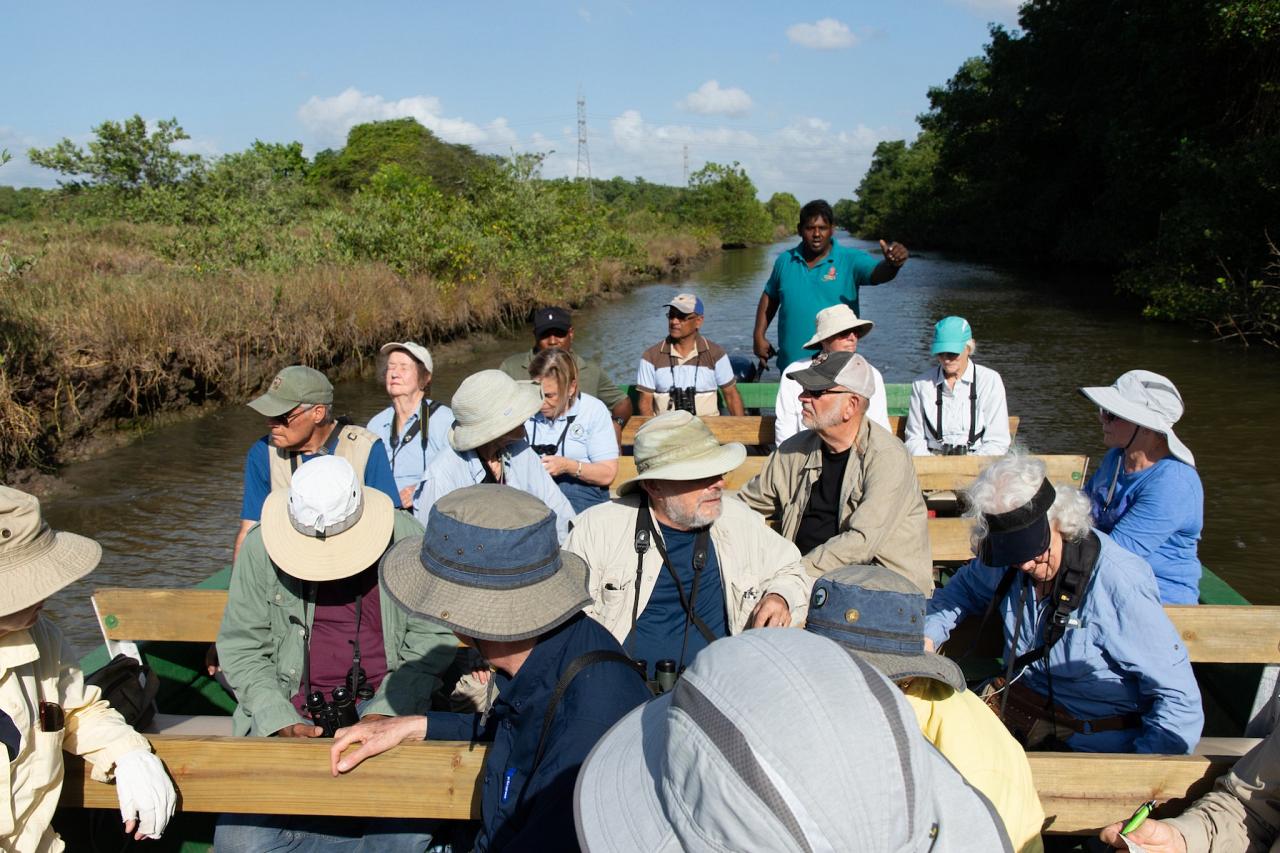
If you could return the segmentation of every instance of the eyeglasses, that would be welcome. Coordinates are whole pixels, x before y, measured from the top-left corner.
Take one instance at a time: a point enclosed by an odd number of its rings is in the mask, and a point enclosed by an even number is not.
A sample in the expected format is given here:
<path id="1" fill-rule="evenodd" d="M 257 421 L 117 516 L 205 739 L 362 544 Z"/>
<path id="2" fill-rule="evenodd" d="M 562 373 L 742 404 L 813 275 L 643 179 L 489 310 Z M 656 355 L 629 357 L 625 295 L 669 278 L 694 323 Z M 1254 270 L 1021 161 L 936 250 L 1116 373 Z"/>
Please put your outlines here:
<path id="1" fill-rule="evenodd" d="M 852 394 L 853 392 L 846 390 L 838 390 L 830 387 L 829 389 L 817 390 L 802 389 L 801 396 L 807 396 L 814 399 L 818 399 L 825 396 L 830 395 Z"/>
<path id="2" fill-rule="evenodd" d="M 312 409 L 315 405 L 305 405 L 297 408 L 283 415 L 271 417 L 267 418 L 268 425 L 286 427 L 291 425 L 292 421 L 303 413 Z"/>
<path id="3" fill-rule="evenodd" d="M 668 311 L 667 316 L 669 320 L 675 320 L 680 322 L 684 322 L 698 315 L 690 313 L 688 314 L 682 313 L 674 309 Z"/>
<path id="4" fill-rule="evenodd" d="M 1110 423 L 1120 418 L 1117 415 L 1102 408 L 1099 408 L 1099 415 L 1103 422 Z"/>

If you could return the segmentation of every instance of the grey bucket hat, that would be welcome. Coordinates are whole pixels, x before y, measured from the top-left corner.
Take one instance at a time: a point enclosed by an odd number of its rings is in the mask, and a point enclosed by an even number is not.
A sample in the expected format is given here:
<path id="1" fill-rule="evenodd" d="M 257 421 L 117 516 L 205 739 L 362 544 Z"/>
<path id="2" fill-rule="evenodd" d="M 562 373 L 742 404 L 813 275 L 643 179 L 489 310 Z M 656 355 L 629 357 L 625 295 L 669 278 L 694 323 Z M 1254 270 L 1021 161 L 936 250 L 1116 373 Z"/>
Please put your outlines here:
<path id="1" fill-rule="evenodd" d="M 1175 385 L 1163 375 L 1140 369 L 1125 372 L 1110 386 L 1080 387 L 1080 393 L 1104 410 L 1126 421 L 1162 434 L 1166 436 L 1171 455 L 1193 467 L 1195 463 L 1193 454 L 1173 432 L 1173 426 L 1184 414 L 1183 400 Z"/>
<path id="2" fill-rule="evenodd" d="M 634 458 L 638 475 L 621 483 L 617 489 L 619 496 L 634 491 L 641 480 L 696 480 L 728 473 L 741 465 L 747 456 L 744 444 L 733 442 L 721 446 L 704 422 L 687 411 L 678 410 L 653 417 L 637 431 L 634 441 Z"/>
<path id="3" fill-rule="evenodd" d="M 542 404 L 541 390 L 537 383 L 526 381 L 517 381 L 500 370 L 491 369 L 478 372 L 464 379 L 452 398 L 451 405 L 455 421 L 449 432 L 449 441 L 454 450 L 461 452 L 477 448 L 512 431 L 538 412 Z"/>
<path id="4" fill-rule="evenodd" d="M 702 651 L 670 692 L 630 712 L 599 741 L 580 770 L 575 792 L 575 820 L 583 850 L 657 853 L 697 850 L 827 851 L 981 853 L 1013 849 L 993 808 L 921 734 L 915 715 L 900 692 L 869 664 L 834 642 L 807 631 L 774 629 L 750 631 L 719 640 Z"/>
<path id="5" fill-rule="evenodd" d="M 883 566 L 862 565 L 845 567 L 817 578 L 811 596 L 805 629 L 836 641 L 869 663 L 891 680 L 924 677 L 943 682 L 959 693 L 967 689 L 963 673 L 956 661 L 924 650 L 924 630 L 926 599 L 916 586 L 901 575 Z"/>
<path id="6" fill-rule="evenodd" d="M 391 547 L 378 567 L 383 585 L 394 600 L 408 610 L 465 636 L 487 640 L 512 641 L 536 637 L 566 621 L 590 602 L 587 565 L 579 556 L 559 549 L 555 514 L 537 498 L 508 486 L 483 484 L 456 490 L 439 499 L 430 511 L 424 536 L 405 538 Z"/>

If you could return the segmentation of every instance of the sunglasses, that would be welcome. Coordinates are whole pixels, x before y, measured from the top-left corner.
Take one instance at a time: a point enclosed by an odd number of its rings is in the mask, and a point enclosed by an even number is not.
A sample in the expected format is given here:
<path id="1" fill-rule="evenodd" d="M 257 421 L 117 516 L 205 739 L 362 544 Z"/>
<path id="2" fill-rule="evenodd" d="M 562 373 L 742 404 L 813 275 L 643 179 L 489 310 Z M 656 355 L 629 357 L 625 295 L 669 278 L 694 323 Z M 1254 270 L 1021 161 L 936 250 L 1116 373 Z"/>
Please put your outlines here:
<path id="1" fill-rule="evenodd" d="M 691 313 L 683 313 L 671 308 L 668 313 L 667 316 L 669 320 L 676 320 L 682 322 L 686 321 L 698 315 Z"/>
<path id="2" fill-rule="evenodd" d="M 1114 422 L 1120 418 L 1113 413 L 1099 407 L 1099 415 L 1103 422 L 1108 423 Z"/>
<path id="3" fill-rule="evenodd" d="M 283 415 L 271 417 L 267 418 L 268 424 L 274 426 L 288 427 L 299 415 L 310 410 L 315 406 L 307 405 L 295 409 Z"/>
<path id="4" fill-rule="evenodd" d="M 825 396 L 830 395 L 852 394 L 853 392 L 845 390 L 832 389 L 814 390 L 802 389 L 801 396 L 807 396 L 814 399 L 818 399 Z"/>

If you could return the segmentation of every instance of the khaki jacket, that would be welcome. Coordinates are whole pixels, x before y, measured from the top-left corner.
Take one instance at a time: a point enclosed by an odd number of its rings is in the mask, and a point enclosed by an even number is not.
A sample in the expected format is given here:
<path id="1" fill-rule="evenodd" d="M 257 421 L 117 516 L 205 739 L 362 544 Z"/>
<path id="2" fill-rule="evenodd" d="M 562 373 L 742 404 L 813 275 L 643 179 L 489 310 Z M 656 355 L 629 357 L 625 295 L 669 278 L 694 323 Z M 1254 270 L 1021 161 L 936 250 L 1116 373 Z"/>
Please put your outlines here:
<path id="1" fill-rule="evenodd" d="M 338 433 L 338 440 L 333 455 L 346 459 L 358 475 L 362 476 L 374 443 L 380 440 L 378 436 L 363 427 L 352 424 L 341 423 L 334 426 Z M 294 467 L 293 460 L 302 461 L 302 454 L 296 451 L 288 451 L 268 444 L 268 452 L 271 490 L 282 488 L 289 488 Z"/>
<path id="2" fill-rule="evenodd" d="M 777 593 L 790 605 L 792 624 L 798 626 L 805 620 L 812 580 L 806 575 L 795 545 L 769 529 L 758 516 L 733 500 L 724 500 L 722 514 L 710 530 L 722 579 L 729 633 L 733 635 L 746 629 L 752 609 L 769 593 Z M 591 508 L 578 516 L 563 548 L 583 558 L 589 565 L 588 589 L 593 601 L 584 610 L 623 642 L 631 630 L 631 620 L 636 598 L 637 556 L 634 547 L 634 533 L 640 497 L 634 494 Z M 643 613 L 663 565 L 657 547 L 652 547 L 645 553 L 639 593 L 639 612 Z"/>
<path id="3" fill-rule="evenodd" d="M 116 759 L 136 749 L 150 750 L 149 742 L 130 727 L 101 697 L 98 687 L 86 687 L 73 650 L 53 623 L 41 616 L 33 627 L 0 638 L 0 706 L 11 717 L 22 738 L 19 754 L 0 777 L 0 851 L 22 853 L 45 853 L 64 850 L 64 845 L 50 826 L 63 784 L 63 751 L 82 756 L 90 763 L 94 780 L 109 781 Z M 41 701 L 61 704 L 65 717 L 65 727 L 59 732 L 41 732 L 37 710 Z"/>
<path id="4" fill-rule="evenodd" d="M 880 564 L 903 575 L 929 596 L 933 589 L 932 563 L 927 524 L 927 513 L 911 457 L 898 439 L 882 427 L 864 418 L 845 472 L 840 501 L 839 535 L 804 555 L 803 561 L 808 572 L 816 577 L 847 565 Z M 822 468 L 821 439 L 815 431 L 805 430 L 782 443 L 766 461 L 764 469 L 738 492 L 738 498 L 768 519 L 780 521 L 781 534 L 793 542 Z"/>
<path id="5" fill-rule="evenodd" d="M 1217 780 L 1212 791 L 1198 800 L 1179 817 L 1167 821 L 1182 833 L 1189 853 L 1280 853 L 1280 731 L 1273 732 L 1241 758 L 1230 772 Z"/>

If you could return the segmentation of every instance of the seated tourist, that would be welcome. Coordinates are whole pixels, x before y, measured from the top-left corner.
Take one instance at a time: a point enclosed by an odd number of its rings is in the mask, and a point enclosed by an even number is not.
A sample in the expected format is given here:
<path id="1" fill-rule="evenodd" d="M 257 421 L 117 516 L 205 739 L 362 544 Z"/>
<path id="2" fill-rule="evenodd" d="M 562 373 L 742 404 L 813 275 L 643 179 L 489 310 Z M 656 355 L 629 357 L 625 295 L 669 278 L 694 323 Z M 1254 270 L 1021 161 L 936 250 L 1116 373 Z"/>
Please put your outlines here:
<path id="1" fill-rule="evenodd" d="M 1011 444 L 1005 391 L 1001 377 L 996 371 L 973 362 L 971 357 L 976 349 L 971 327 L 963 317 L 949 316 L 937 322 L 931 350 L 939 365 L 913 380 L 904 442 L 912 455 L 1001 455 L 1007 452 Z"/>
<path id="2" fill-rule="evenodd" d="M 409 740 L 476 740 L 489 743 L 479 796 L 482 826 L 474 848 L 478 852 L 502 850 L 575 850 L 572 795 L 580 766 L 597 741 L 621 716 L 650 697 L 643 680 L 612 635 L 580 611 L 586 603 L 587 566 L 580 558 L 557 547 L 555 518 L 545 505 L 526 494 L 504 486 L 478 485 L 450 493 L 433 506 L 424 536 L 399 542 L 381 563 L 382 585 L 402 605 L 453 632 L 477 649 L 497 673 L 488 683 L 498 692 L 487 715 L 431 712 L 423 716 L 364 721 L 339 733 L 332 750 L 333 774 L 349 772 L 365 759 Z M 346 757 L 343 749 L 356 742 L 361 746 Z"/>
<path id="3" fill-rule="evenodd" d="M 736 501 L 723 500 L 724 474 L 742 464 L 746 451 L 741 444 L 720 445 L 702 421 L 686 412 L 668 412 L 644 424 L 634 438 L 637 476 L 620 485 L 618 500 L 592 508 L 578 517 L 565 546 L 588 563 L 591 602 L 586 610 L 620 640 L 635 659 L 647 661 L 650 676 L 659 660 L 670 659 L 683 666 L 714 639 L 758 627 L 802 622 L 810 584 L 795 545 L 768 528 L 760 517 Z"/>
<path id="4" fill-rule="evenodd" d="M 1018 853 L 1035 853 L 1044 849 L 1040 834 L 1045 817 L 1024 750 L 979 697 L 967 690 L 963 672 L 953 660 L 924 650 L 925 597 L 903 577 L 880 566 L 850 566 L 822 576 L 815 582 L 805 629 L 840 643 L 898 685 L 912 709 L 923 734 L 973 786 L 991 801 Z"/>
<path id="5" fill-rule="evenodd" d="M 217 645 L 224 672 L 239 700 L 232 722 L 234 734 L 310 738 L 334 734 L 317 720 L 313 692 L 339 707 L 351 702 L 347 723 L 357 717 L 423 713 L 456 652 L 457 642 L 447 631 L 404 610 L 379 587 L 376 565 L 393 542 L 420 534 L 422 526 L 406 513 L 397 512 L 384 494 L 361 484 L 350 464 L 340 457 L 322 456 L 300 465 L 289 488 L 273 491 L 264 505 L 262 523 L 251 530 L 236 561 Z M 431 825 L 423 822 L 307 816 L 221 815 L 214 842 L 220 851 L 258 851 L 289 839 L 307 838 L 319 847 L 332 838 L 364 837 L 371 850 L 422 850 L 431 837 Z"/>
<path id="6" fill-rule="evenodd" d="M 911 459 L 900 441 L 865 415 L 875 388 L 870 366 L 861 356 L 846 352 L 819 353 L 810 367 L 789 375 L 800 384 L 805 430 L 786 441 L 769 456 L 761 472 L 742 488 L 737 496 L 755 511 L 780 522 L 781 534 L 796 543 L 809 574 L 818 575 L 850 564 L 880 564 L 904 575 L 926 595 L 932 593 L 933 579 L 926 509 Z"/>
<path id="7" fill-rule="evenodd" d="M 1046 478 L 1042 460 L 1015 454 L 988 465 L 967 492 L 974 550 L 980 557 L 965 565 L 929 602 L 925 632 L 930 650 L 943 643 L 963 618 L 990 612 L 1003 622 L 1006 671 L 994 701 L 1006 724 L 1027 748 L 1068 749 L 1087 752 L 1189 753 L 1198 742 L 1204 720 L 1198 689 L 1185 647 L 1162 607 L 1149 565 L 1090 526 L 1089 498 L 1067 486 L 1054 487 Z"/>
<path id="8" fill-rule="evenodd" d="M 1237 762 L 1230 772 L 1218 778 L 1212 791 L 1197 800 L 1179 816 L 1171 819 L 1148 819 L 1124 837 L 1119 834 L 1125 823 L 1119 821 L 1103 829 L 1100 838 L 1116 849 L 1129 849 L 1125 837 L 1149 853 L 1264 853 L 1275 850 L 1280 837 L 1280 735 L 1274 729 L 1264 740 L 1255 746 Z"/>
<path id="9" fill-rule="evenodd" d="M 1168 604 L 1197 604 L 1201 569 L 1197 548 L 1203 525 L 1204 493 L 1192 453 L 1172 431 L 1184 410 L 1182 399 L 1173 383 L 1163 376 L 1143 370 L 1126 371 L 1112 386 L 1081 388 L 1081 393 L 1097 405 L 1107 452 L 1084 489 L 1091 499 L 1098 529 L 1108 534 L 1115 543 L 1145 559 L 1154 573 L 1162 601 Z"/>
<path id="10" fill-rule="evenodd" d="M 0 849 L 7 851 L 61 851 L 64 844 L 51 825 L 64 783 L 63 752 L 84 757 L 98 783 L 114 779 L 124 833 L 136 839 L 160 838 L 175 810 L 176 794 L 163 764 L 152 752 L 150 743 L 102 698 L 99 688 L 85 685 L 77 656 L 51 619 L 40 611 L 46 599 L 92 572 L 101 559 L 101 547 L 92 539 L 50 528 L 43 518 L 39 501 L 29 494 L 0 485 L 0 651 L 0 738 L 7 764 L 4 773 L 4 796 L 0 798 Z M 106 840 L 118 847 L 129 841 L 119 836 Z"/>
<path id="11" fill-rule="evenodd" d="M 583 848 L 604 853 L 644 851 L 812 851 L 996 853 L 1013 849 L 990 802 L 920 735 L 912 711 L 899 691 L 869 664 L 832 641 L 805 631 L 750 631 L 714 644 L 699 656 L 668 693 L 630 712 L 601 740 L 582 769 L 575 797 L 578 837 Z"/>
<path id="12" fill-rule="evenodd" d="M 804 349 L 825 352 L 856 352 L 861 339 L 870 333 L 874 325 L 872 321 L 859 318 L 848 305 L 839 304 L 819 311 L 816 320 L 816 332 L 805 345 Z M 802 388 L 788 375 L 811 366 L 812 358 L 805 358 L 792 363 L 783 370 L 775 403 L 775 440 L 778 445 L 804 428 L 799 397 Z M 891 432 L 887 408 L 887 398 L 883 378 L 879 370 L 871 366 L 874 383 L 874 391 L 869 401 L 868 418 Z"/>
<path id="13" fill-rule="evenodd" d="M 723 394 L 730 415 L 744 415 L 744 410 L 729 357 L 722 347 L 702 337 L 700 333 L 704 318 L 704 307 L 701 299 L 692 294 L 678 294 L 667 304 L 668 336 L 643 352 L 637 371 L 636 386 L 639 415 L 650 416 L 671 410 L 683 410 L 703 417 L 719 415 L 718 392 Z"/>
<path id="14" fill-rule="evenodd" d="M 539 455 L 529 447 L 524 425 L 543 405 L 541 390 L 534 382 L 513 380 L 500 370 L 484 370 L 467 377 L 458 388 L 452 400 L 454 423 L 448 434 L 449 445 L 428 466 L 414 496 L 414 514 L 425 525 L 435 502 L 451 491 L 479 483 L 504 484 L 528 493 L 547 504 L 556 513 L 558 536 L 563 540 L 576 513 L 567 499 L 544 468 Z"/>
<path id="15" fill-rule="evenodd" d="M 428 396 L 432 378 L 433 360 L 427 348 L 413 342 L 390 342 L 381 347 L 383 382 L 393 404 L 371 418 L 366 428 L 381 440 L 386 450 L 403 508 L 411 508 L 413 494 L 427 464 L 446 444 L 446 433 L 453 420 L 451 409 Z"/>
<path id="16" fill-rule="evenodd" d="M 609 499 L 608 488 L 617 473 L 619 448 L 613 422 L 603 403 L 595 397 L 580 392 L 576 363 L 569 352 L 550 347 L 539 352 L 530 362 L 529 374 L 542 388 L 542 408 L 527 421 L 525 428 L 528 443 L 541 458 L 543 467 L 555 481 L 577 513 Z"/>

